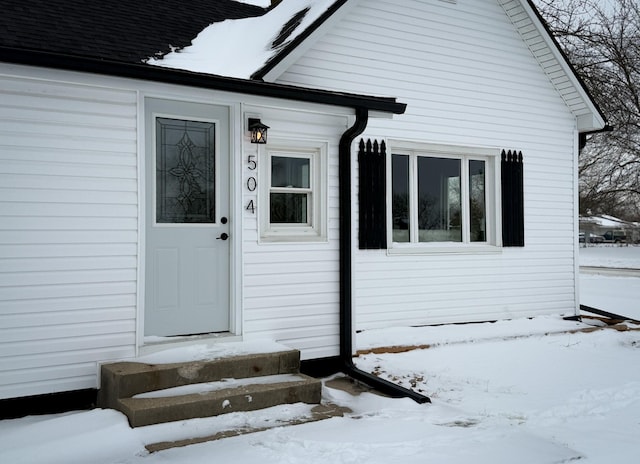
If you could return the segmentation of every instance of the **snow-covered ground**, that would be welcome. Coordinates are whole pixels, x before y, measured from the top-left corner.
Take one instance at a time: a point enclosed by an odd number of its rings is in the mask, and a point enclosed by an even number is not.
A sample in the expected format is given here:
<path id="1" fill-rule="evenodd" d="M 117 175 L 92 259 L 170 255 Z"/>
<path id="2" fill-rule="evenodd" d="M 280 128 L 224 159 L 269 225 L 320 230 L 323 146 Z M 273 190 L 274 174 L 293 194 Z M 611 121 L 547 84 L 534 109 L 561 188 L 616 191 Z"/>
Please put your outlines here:
<path id="1" fill-rule="evenodd" d="M 631 268 L 640 269 L 640 246 L 636 245 L 628 245 L 599 244 L 586 247 L 581 245 L 580 252 L 580 266 L 595 266 L 619 268 Z"/>
<path id="2" fill-rule="evenodd" d="M 434 403 L 421 405 L 407 399 L 387 399 L 368 392 L 356 397 L 324 386 L 324 399 L 352 408 L 353 413 L 341 418 L 295 426 L 274 428 L 263 432 L 149 454 L 143 449 L 147 443 L 210 435 L 232 424 L 259 426 L 306 415 L 310 406 L 298 404 L 252 413 L 233 413 L 224 416 L 130 429 L 124 416 L 112 410 L 97 410 L 0 421 L 0 462 L 61 464 L 220 463 L 366 463 L 535 464 L 579 462 L 587 464 L 636 463 L 640 452 L 640 330 L 621 331 L 605 328 L 589 333 L 568 333 L 588 325 L 549 317 L 493 323 L 375 331 L 365 332 L 358 337 L 358 349 L 406 344 L 432 346 L 403 353 L 363 355 L 356 359 L 358 366 L 426 393 Z M 629 280 L 625 280 L 615 297 L 637 300 L 638 294 Z M 609 280 L 634 279 L 593 276 L 606 289 Z M 603 253 L 602 261 L 617 260 L 611 251 Z M 580 258 L 589 262 L 592 258 L 590 249 Z"/>
<path id="3" fill-rule="evenodd" d="M 635 275 L 624 275 L 614 276 L 607 274 L 580 273 L 580 302 L 588 306 L 640 320 L 640 250 L 640 246 L 628 246 L 596 245 L 580 249 L 580 265 L 611 268 L 634 269 L 639 270 Z"/>

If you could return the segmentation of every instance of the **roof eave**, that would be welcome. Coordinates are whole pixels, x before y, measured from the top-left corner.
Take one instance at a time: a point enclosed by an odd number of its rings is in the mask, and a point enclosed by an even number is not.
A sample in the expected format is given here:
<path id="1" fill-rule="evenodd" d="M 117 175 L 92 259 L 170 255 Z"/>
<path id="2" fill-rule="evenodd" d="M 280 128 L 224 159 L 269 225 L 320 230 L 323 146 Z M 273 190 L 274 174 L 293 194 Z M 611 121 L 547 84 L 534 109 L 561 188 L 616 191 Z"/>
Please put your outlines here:
<path id="1" fill-rule="evenodd" d="M 541 15 L 532 0 L 524 0 L 523 5 L 536 25 L 541 31 L 543 37 L 547 45 L 554 54 L 561 65 L 563 70 L 574 86 L 584 101 L 590 112 L 576 115 L 578 133 L 591 133 L 603 130 L 607 130 L 608 126 L 606 117 L 599 106 L 596 102 L 583 79 L 579 76 L 575 68 L 551 31 L 546 21 Z"/>
<path id="2" fill-rule="evenodd" d="M 340 92 L 336 92 L 229 77 L 153 66 L 149 65 L 96 59 L 87 57 L 5 47 L 0 47 L 0 61 L 16 64 L 26 65 L 128 78 L 218 90 L 223 91 L 335 106 L 367 109 L 371 111 L 395 114 L 403 114 L 406 109 L 406 104 L 397 102 L 395 98 L 370 96 Z"/>

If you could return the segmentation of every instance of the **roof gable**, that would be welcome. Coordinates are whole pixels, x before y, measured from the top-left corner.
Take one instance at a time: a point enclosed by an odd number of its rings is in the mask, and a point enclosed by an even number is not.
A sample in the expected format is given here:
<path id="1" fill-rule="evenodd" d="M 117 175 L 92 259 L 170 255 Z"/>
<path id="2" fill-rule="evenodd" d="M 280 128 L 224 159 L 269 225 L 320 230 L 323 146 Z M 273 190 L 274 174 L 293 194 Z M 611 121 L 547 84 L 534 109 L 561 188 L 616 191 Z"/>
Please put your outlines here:
<path id="1" fill-rule="evenodd" d="M 41 0 L 5 0 L 0 18 L 0 48 L 34 51 L 129 63 L 145 62 L 158 66 L 231 77 L 249 78 L 274 82 L 326 32 L 363 0 L 282 0 L 276 7 L 268 10 L 257 6 L 230 0 L 138 0 L 134 2 L 71 0 L 56 2 Z M 497 0 L 539 64 L 578 121 L 578 128 L 582 133 L 604 128 L 605 119 L 530 0 Z"/>
<path id="2" fill-rule="evenodd" d="M 228 21 L 224 24 L 215 24 L 203 31 L 190 47 L 170 54 L 155 62 L 157 65 L 210 72 L 238 77 L 258 79 L 274 82 L 326 32 L 362 0 L 284 0 L 264 16 L 236 21 Z M 555 40 L 530 0 L 497 0 L 531 52 L 569 109 L 576 116 L 579 132 L 587 132 L 602 129 L 605 125 L 605 118 Z M 231 41 L 243 45 L 224 52 L 218 52 L 213 60 L 199 58 L 207 55 L 224 36 L 239 39 L 238 34 L 250 34 L 252 43 L 248 45 L 240 40 Z M 239 62 L 230 67 L 227 57 L 234 56 Z"/>
<path id="3" fill-rule="evenodd" d="M 531 52 L 569 109 L 576 117 L 579 132 L 589 132 L 603 129 L 606 125 L 606 119 L 589 93 L 587 88 L 550 32 L 531 0 L 497 0 Z M 298 41 L 281 50 L 252 75 L 253 78 L 274 82 L 287 70 L 289 66 L 317 41 L 327 29 L 331 28 L 331 17 L 320 17 L 307 31 L 300 33 Z M 335 3 L 331 12 L 334 17 L 338 11 L 343 15 L 348 13 L 349 8 L 341 7 L 346 3 L 352 6 L 362 0 L 344 0 Z"/>

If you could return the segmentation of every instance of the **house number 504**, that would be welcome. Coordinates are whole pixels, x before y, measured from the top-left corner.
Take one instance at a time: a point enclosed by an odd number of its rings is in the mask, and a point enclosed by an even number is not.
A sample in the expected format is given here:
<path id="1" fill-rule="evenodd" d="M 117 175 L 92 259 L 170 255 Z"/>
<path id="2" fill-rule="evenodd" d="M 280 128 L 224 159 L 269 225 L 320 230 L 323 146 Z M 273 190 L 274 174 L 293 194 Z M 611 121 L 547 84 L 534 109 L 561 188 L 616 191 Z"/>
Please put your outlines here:
<path id="1" fill-rule="evenodd" d="M 250 171 L 255 171 L 257 167 L 256 155 L 250 154 L 247 158 L 247 166 Z M 254 192 L 257 187 L 257 182 L 256 177 L 252 176 L 247 179 L 247 188 L 249 192 Z M 246 210 L 252 212 L 250 213 L 255 213 L 255 206 L 253 198 L 247 203 Z"/>

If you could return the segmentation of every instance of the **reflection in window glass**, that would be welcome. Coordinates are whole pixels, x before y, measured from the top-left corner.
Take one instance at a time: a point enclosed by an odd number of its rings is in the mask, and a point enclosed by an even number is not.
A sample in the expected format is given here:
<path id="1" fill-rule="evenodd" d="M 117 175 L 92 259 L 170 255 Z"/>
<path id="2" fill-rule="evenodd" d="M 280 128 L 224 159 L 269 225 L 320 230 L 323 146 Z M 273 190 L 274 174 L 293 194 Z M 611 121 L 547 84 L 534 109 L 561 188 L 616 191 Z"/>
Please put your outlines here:
<path id="1" fill-rule="evenodd" d="M 410 238 L 409 188 L 409 156 L 405 155 L 392 155 L 392 211 L 393 223 L 392 236 L 394 242 L 409 242 Z"/>
<path id="2" fill-rule="evenodd" d="M 270 193 L 270 222 L 275 223 L 306 224 L 308 221 L 307 207 L 308 209 L 307 198 L 307 194 L 289 193 Z"/>
<path id="3" fill-rule="evenodd" d="M 418 224 L 419 232 L 418 241 L 423 242 L 462 242 L 461 217 L 461 193 L 460 189 L 461 161 L 457 159 L 422 157 L 418 157 L 417 164 L 418 194 Z"/>
<path id="4" fill-rule="evenodd" d="M 304 158 L 286 157 L 278 156 L 271 157 L 271 187 L 277 187 L 300 188 L 310 188 L 310 158 Z"/>
<path id="5" fill-rule="evenodd" d="M 485 170 L 485 162 L 478 160 L 469 160 L 469 197 L 470 219 L 470 241 L 475 242 L 482 242 L 486 241 L 486 197 L 485 193 L 486 189 Z"/>
<path id="6" fill-rule="evenodd" d="M 269 212 L 270 216 L 269 222 L 273 224 L 310 224 L 310 202 L 312 193 L 311 186 L 311 157 L 279 156 L 273 155 L 271 159 L 271 180 Z"/>

